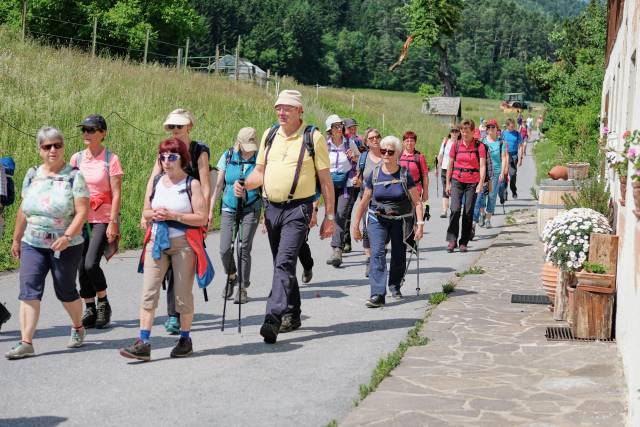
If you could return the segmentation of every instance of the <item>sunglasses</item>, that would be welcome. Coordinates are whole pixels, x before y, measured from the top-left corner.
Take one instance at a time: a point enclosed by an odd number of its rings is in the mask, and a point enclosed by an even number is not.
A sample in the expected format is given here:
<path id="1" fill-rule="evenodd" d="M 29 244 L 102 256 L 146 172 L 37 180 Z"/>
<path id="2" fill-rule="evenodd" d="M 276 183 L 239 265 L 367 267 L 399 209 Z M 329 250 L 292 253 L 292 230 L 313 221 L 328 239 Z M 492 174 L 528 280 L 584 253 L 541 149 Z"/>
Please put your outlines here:
<path id="1" fill-rule="evenodd" d="M 383 155 L 387 155 L 391 156 L 395 154 L 395 150 L 387 149 L 380 149 L 381 154 Z"/>
<path id="2" fill-rule="evenodd" d="M 377 136 L 372 136 L 367 138 L 367 140 L 373 141 L 371 140 L 377 140 L 381 139 L 381 136 L 379 135 L 375 135 Z"/>
<path id="3" fill-rule="evenodd" d="M 337 124 L 332 124 L 331 127 L 333 129 L 338 129 L 342 130 L 342 129 L 344 125 L 341 123 L 335 123 Z"/>
<path id="4" fill-rule="evenodd" d="M 168 126 L 167 124 L 167 128 L 170 130 L 177 129 L 181 129 L 185 126 L 183 125 L 176 125 L 170 124 Z"/>
<path id="5" fill-rule="evenodd" d="M 84 125 L 81 129 L 82 133 L 95 134 L 99 129 L 92 127 L 84 127 Z"/>
<path id="6" fill-rule="evenodd" d="M 489 129 L 494 129 L 497 127 L 494 125 L 487 125 L 486 128 Z"/>
<path id="7" fill-rule="evenodd" d="M 159 154 L 159 160 L 162 161 L 174 162 L 180 159 L 180 155 L 175 153 L 170 153 L 172 154 Z"/>
<path id="8" fill-rule="evenodd" d="M 49 151 L 53 148 L 55 148 L 57 150 L 59 150 L 63 148 L 64 144 L 62 143 L 52 143 L 54 144 L 41 145 L 40 148 L 41 149 L 45 151 Z"/>
<path id="9" fill-rule="evenodd" d="M 458 129 L 451 129 L 450 132 L 453 133 L 458 133 L 461 131 Z"/>

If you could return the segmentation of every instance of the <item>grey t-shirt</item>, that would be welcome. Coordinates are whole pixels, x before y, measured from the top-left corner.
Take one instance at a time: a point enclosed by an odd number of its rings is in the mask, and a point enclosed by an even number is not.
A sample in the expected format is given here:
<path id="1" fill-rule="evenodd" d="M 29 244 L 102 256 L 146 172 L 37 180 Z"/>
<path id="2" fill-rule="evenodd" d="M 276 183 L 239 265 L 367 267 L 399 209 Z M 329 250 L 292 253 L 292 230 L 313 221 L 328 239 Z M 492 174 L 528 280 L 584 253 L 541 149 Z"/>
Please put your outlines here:
<path id="1" fill-rule="evenodd" d="M 382 159 L 380 159 L 376 162 L 374 162 L 370 155 L 367 155 L 367 157 L 365 163 L 365 167 L 363 173 L 363 182 L 366 182 L 376 166 L 379 164 Z"/>

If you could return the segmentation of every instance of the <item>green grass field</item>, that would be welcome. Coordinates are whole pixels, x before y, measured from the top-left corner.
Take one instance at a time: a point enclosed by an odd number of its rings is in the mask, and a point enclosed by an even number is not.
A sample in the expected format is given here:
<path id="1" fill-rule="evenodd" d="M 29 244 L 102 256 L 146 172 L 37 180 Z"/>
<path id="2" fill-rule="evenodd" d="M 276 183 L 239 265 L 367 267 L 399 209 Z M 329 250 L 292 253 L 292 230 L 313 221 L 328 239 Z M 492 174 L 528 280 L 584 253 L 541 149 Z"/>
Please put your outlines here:
<path id="1" fill-rule="evenodd" d="M 125 174 L 123 187 L 122 228 L 122 246 L 126 248 L 136 247 L 141 243 L 142 232 L 137 226 L 141 211 L 145 185 L 154 161 L 157 145 L 166 135 L 162 130 L 162 123 L 168 112 L 179 107 L 193 111 L 197 119 L 192 138 L 206 142 L 212 148 L 213 163 L 231 145 L 238 130 L 245 126 L 253 126 L 261 132 L 275 120 L 272 106 L 275 96 L 273 84 L 269 91 L 249 83 L 239 83 L 205 74 L 152 65 L 144 66 L 128 63 L 122 59 L 92 58 L 87 54 L 73 49 L 44 47 L 32 41 L 20 42 L 16 33 L 0 27 L 0 152 L 12 155 L 17 163 L 16 181 L 19 188 L 26 169 L 40 162 L 33 135 L 44 124 L 60 127 L 66 137 L 66 157 L 83 147 L 76 125 L 86 114 L 99 113 L 107 117 L 109 134 L 105 144 L 121 158 Z M 377 127 L 385 134 L 400 135 L 409 128 L 417 133 L 419 149 L 426 153 L 430 164 L 448 127 L 420 112 L 422 100 L 417 94 L 373 90 L 321 89 L 316 97 L 316 88 L 297 85 L 290 79 L 286 79 L 279 88 L 297 88 L 304 94 L 305 117 L 308 122 L 321 126 L 330 113 L 356 118 L 362 131 L 369 126 Z M 477 120 L 480 116 L 502 118 L 498 100 L 463 99 L 463 115 Z M 17 203 L 5 212 L 6 231 L 0 243 L 0 271 L 17 266 L 8 254 Z"/>

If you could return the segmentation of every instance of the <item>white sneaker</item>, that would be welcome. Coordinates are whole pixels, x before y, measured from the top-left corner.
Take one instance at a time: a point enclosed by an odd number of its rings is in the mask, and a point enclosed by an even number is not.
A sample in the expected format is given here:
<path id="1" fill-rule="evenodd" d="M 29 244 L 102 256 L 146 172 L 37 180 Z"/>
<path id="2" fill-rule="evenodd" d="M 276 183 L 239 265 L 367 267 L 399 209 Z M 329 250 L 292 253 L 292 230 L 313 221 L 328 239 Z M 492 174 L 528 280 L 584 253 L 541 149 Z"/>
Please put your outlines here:
<path id="1" fill-rule="evenodd" d="M 35 352 L 32 344 L 30 344 L 20 341 L 18 344 L 5 354 L 5 357 L 10 360 L 15 360 L 35 356 Z"/>
<path id="2" fill-rule="evenodd" d="M 71 332 L 70 339 L 67 345 L 67 348 L 77 348 L 83 345 L 86 334 L 86 330 L 84 327 L 78 330 L 72 327 Z"/>

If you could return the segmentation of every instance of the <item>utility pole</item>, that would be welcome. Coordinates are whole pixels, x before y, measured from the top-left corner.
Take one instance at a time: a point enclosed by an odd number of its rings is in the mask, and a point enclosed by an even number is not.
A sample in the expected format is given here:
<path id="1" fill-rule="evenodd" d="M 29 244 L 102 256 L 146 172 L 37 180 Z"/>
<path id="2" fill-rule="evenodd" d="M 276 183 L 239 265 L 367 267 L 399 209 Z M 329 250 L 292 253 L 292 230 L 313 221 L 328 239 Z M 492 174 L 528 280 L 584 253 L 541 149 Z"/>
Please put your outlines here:
<path id="1" fill-rule="evenodd" d="M 23 0 L 22 5 L 22 40 L 24 43 L 26 35 L 26 30 L 27 10 L 27 0 Z"/>
<path id="2" fill-rule="evenodd" d="M 239 79 L 239 56 L 241 41 L 241 36 L 238 36 L 238 42 L 236 47 L 235 62 L 235 77 L 236 83 Z"/>
<path id="3" fill-rule="evenodd" d="M 143 64 L 147 64 L 148 47 L 149 43 L 150 33 L 150 29 L 148 28 L 147 30 L 145 42 L 144 53 Z"/>
<path id="4" fill-rule="evenodd" d="M 188 37 L 187 36 L 186 43 L 184 57 L 184 64 L 185 70 L 188 66 L 188 60 L 189 50 L 190 38 Z"/>
<path id="5" fill-rule="evenodd" d="M 182 55 L 183 49 L 181 48 L 178 49 L 177 57 L 176 68 L 179 69 L 180 69 L 182 61 Z"/>
<path id="6" fill-rule="evenodd" d="M 97 17 L 94 17 L 93 21 L 93 25 L 92 44 L 92 57 L 95 57 L 96 51 L 97 28 Z"/>

